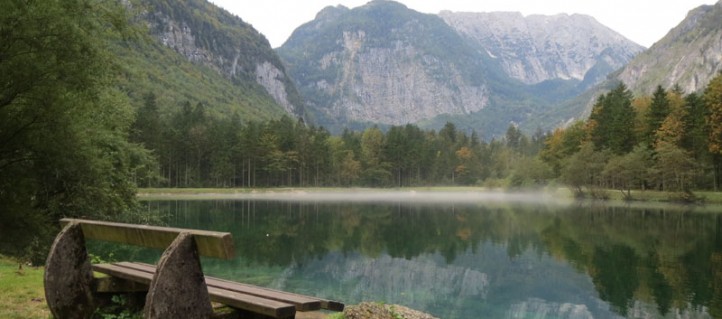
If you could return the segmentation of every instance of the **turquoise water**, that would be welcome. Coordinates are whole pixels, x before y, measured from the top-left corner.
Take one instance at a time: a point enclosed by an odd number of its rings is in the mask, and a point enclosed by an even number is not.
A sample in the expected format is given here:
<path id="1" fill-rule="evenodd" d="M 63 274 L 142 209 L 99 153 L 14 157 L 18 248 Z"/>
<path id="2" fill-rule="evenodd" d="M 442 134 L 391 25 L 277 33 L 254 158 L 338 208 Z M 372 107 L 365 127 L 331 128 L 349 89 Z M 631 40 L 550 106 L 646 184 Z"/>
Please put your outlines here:
<path id="1" fill-rule="evenodd" d="M 148 214 L 162 214 L 167 225 L 229 232 L 233 234 L 237 257 L 229 261 L 203 259 L 204 270 L 214 276 L 342 301 L 348 304 L 369 301 L 401 304 L 430 313 L 441 318 L 722 318 L 722 214 L 707 211 L 699 213 L 684 209 L 650 209 L 584 204 L 559 205 L 532 201 L 506 202 L 471 201 L 434 203 L 430 201 L 345 201 L 218 199 L 210 200 L 146 201 Z M 114 258 L 154 261 L 158 254 L 110 248 Z"/>

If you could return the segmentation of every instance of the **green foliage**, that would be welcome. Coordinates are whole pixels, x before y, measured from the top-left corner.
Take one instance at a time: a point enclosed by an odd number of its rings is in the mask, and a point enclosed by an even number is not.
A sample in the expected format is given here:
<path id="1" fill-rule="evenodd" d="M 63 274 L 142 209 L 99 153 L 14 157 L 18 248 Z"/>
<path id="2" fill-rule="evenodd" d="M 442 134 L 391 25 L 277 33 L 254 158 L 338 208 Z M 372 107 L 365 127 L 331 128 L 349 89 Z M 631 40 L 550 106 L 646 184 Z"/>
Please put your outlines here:
<path id="1" fill-rule="evenodd" d="M 344 319 L 345 317 L 343 312 L 335 312 L 337 313 L 333 313 L 327 316 L 328 319 Z"/>
<path id="2" fill-rule="evenodd" d="M 552 167 L 553 171 L 556 176 L 560 174 L 563 163 L 564 160 L 580 150 L 580 147 L 587 137 L 587 133 L 585 129 L 585 122 L 578 121 L 571 125 L 565 129 L 557 129 L 544 140 L 544 146 L 539 155 L 541 159 Z"/>
<path id="3" fill-rule="evenodd" d="M 644 187 L 645 181 L 649 180 L 651 172 L 650 169 L 653 163 L 651 151 L 644 145 L 640 143 L 631 153 L 613 157 L 607 162 L 602 173 L 613 188 L 622 190 L 625 194 L 625 199 L 631 199 L 631 189 L 639 189 Z"/>
<path id="4" fill-rule="evenodd" d="M 568 158 L 561 172 L 561 179 L 575 190 L 575 194 L 578 198 L 584 196 L 584 187 L 593 190 L 602 186 L 603 180 L 601 174 L 609 157 L 608 151 L 596 151 L 592 143 L 587 142 L 582 145 L 579 151 Z"/>
<path id="5" fill-rule="evenodd" d="M 673 191 L 682 191 L 690 189 L 693 185 L 695 170 L 695 162 L 688 152 L 681 148 L 675 145 L 667 143 L 663 143 L 656 148 L 655 160 L 655 180 L 660 185 L 661 189 Z"/>
<path id="6" fill-rule="evenodd" d="M 112 87 L 117 64 L 103 39 L 121 38 L 124 33 L 126 18 L 122 7 L 114 2 L 83 0 L 31 2 L 15 1 L 4 2 L 0 15 L 0 44 L 0 72 L 2 79 L 0 87 L 0 237 L 0 252 L 31 258 L 34 263 L 41 263 L 56 230 L 55 222 L 62 216 L 82 216 L 103 219 L 122 214 L 135 208 L 135 188 L 132 177 L 137 168 L 148 162 L 149 154 L 142 148 L 127 141 L 127 131 L 133 120 L 133 111 L 121 92 Z"/>
<path id="7" fill-rule="evenodd" d="M 525 157 L 518 161 L 515 166 L 510 186 L 524 188 L 537 188 L 545 186 L 548 182 L 554 178 L 552 168 L 538 157 Z"/>
<path id="8" fill-rule="evenodd" d="M 256 80 L 256 64 L 268 61 L 280 70 L 284 68 L 264 37 L 240 19 L 204 1 L 171 2 L 159 0 L 138 0 L 130 10 L 128 19 L 131 23 L 131 36 L 108 42 L 117 62 L 118 75 L 113 82 L 125 92 L 136 109 L 142 109 L 149 95 L 153 96 L 159 108 L 157 112 L 168 115 L 184 103 L 214 105 L 208 112 L 208 116 L 227 117 L 237 114 L 247 120 L 262 120 L 277 118 L 286 113 Z M 181 48 L 171 48 L 162 44 L 158 38 L 163 36 L 172 23 L 187 25 L 196 43 L 182 43 L 208 54 L 192 58 L 182 55 Z M 300 99 L 289 79 L 284 79 L 289 101 L 298 107 L 299 114 L 303 114 Z"/>
<path id="9" fill-rule="evenodd" d="M 621 154 L 631 151 L 636 143 L 634 131 L 634 126 L 635 112 L 631 105 L 632 94 L 623 83 L 608 93 L 600 96 L 594 106 L 589 119 L 590 133 L 590 138 L 596 149 L 600 150 L 604 149 L 609 150 L 616 154 Z"/>
<path id="10" fill-rule="evenodd" d="M 704 93 L 704 101 L 707 107 L 707 124 L 709 127 L 709 151 L 714 154 L 721 155 L 722 153 L 722 73 L 721 73 L 711 81 Z"/>
<path id="11" fill-rule="evenodd" d="M 128 309 L 128 301 L 126 297 L 122 295 L 113 295 L 111 298 L 111 303 L 109 306 L 97 309 L 93 317 L 100 319 L 139 319 L 143 318 L 142 312 Z"/>
<path id="12" fill-rule="evenodd" d="M 646 115 L 646 130 L 644 133 L 643 139 L 649 146 L 654 145 L 656 133 L 661 127 L 664 121 L 670 113 L 670 102 L 667 96 L 667 92 L 659 85 L 653 94 L 653 95 L 649 110 Z"/>
<path id="13" fill-rule="evenodd" d="M 361 132 L 346 131 L 340 136 L 333 136 L 323 128 L 308 126 L 302 121 L 285 116 L 277 120 L 242 122 L 238 116 L 223 118 L 208 116 L 206 110 L 213 107 L 185 102 L 177 112 L 169 115 L 158 114 L 156 110 L 162 108 L 152 95 L 147 95 L 146 103 L 139 113 L 158 116 L 139 116 L 133 126 L 133 140 L 150 148 L 157 160 L 157 166 L 147 166 L 137 170 L 136 178 L 142 185 L 152 187 L 202 187 L 361 186 L 380 187 L 442 184 L 474 185 L 490 177 L 503 178 L 512 173 L 515 162 L 537 155 L 527 149 L 540 149 L 543 142 L 543 133 L 532 139 L 517 131 L 512 142 L 495 141 L 489 144 L 482 142 L 474 132 L 470 136 L 458 130 L 450 122 L 440 132 L 424 131 L 413 125 L 393 126 L 386 132 L 374 126 Z M 545 169 L 525 175 L 523 184 L 543 185 L 549 176 L 544 163 L 533 161 L 535 167 Z"/>
<path id="14" fill-rule="evenodd" d="M 715 127 L 722 117 L 715 114 L 720 94 L 716 94 L 722 76 L 719 76 L 708 85 L 703 98 L 694 93 L 685 96 L 678 86 L 668 92 L 659 86 L 651 99 L 645 96 L 634 102 L 640 113 L 630 108 L 632 97 L 623 84 L 599 98 L 583 130 L 578 124 L 565 129 L 559 129 L 547 138 L 540 157 L 554 169 L 555 174 L 575 190 L 577 194 L 583 194 L 585 186 L 591 190 L 603 188 L 620 189 L 627 199 L 631 199 L 633 189 L 655 189 L 680 193 L 672 196 L 670 200 L 678 198 L 697 198 L 690 191 L 694 189 L 718 189 L 722 164 L 718 149 L 717 135 Z M 638 124 L 639 144 L 634 137 L 634 123 Z M 649 109 L 645 109 L 646 101 L 650 101 Z M 587 146 L 590 142 L 594 147 L 594 151 Z M 599 152 L 608 154 L 598 157 Z"/>
<path id="15" fill-rule="evenodd" d="M 684 130 L 684 135 L 682 139 L 682 146 L 686 149 L 690 150 L 700 160 L 709 157 L 708 141 L 709 133 L 709 124 L 705 121 L 708 117 L 708 110 L 703 99 L 699 94 L 691 93 L 685 97 L 685 108 L 687 109 L 686 116 L 683 120 L 685 125 Z"/>
<path id="16" fill-rule="evenodd" d="M 391 314 L 394 319 L 404 319 L 404 316 L 397 312 L 394 305 L 392 305 L 386 308 Z"/>

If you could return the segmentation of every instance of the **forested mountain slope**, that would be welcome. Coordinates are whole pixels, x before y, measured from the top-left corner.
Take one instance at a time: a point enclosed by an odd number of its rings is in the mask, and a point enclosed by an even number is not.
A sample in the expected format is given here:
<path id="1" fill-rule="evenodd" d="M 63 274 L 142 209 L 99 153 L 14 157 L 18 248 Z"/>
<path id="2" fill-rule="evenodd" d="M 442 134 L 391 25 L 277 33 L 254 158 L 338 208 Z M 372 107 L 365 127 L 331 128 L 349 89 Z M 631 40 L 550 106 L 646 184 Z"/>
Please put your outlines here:
<path id="1" fill-rule="evenodd" d="M 697 92 L 705 88 L 711 79 L 717 75 L 722 69 L 722 0 L 714 5 L 704 5 L 690 11 L 683 21 L 649 49 L 632 60 L 616 78 L 628 85 L 633 92 L 647 95 L 652 93 L 658 84 L 668 89 L 677 84 L 685 92 Z"/>
<path id="2" fill-rule="evenodd" d="M 139 33 L 136 38 L 120 42 L 115 46 L 117 55 L 122 61 L 125 76 L 118 79 L 119 83 L 138 106 L 142 101 L 144 95 L 153 94 L 161 107 L 167 112 L 177 109 L 180 104 L 187 102 L 208 106 L 212 113 L 229 115 L 235 113 L 246 119 L 255 120 L 277 118 L 288 113 L 303 116 L 304 110 L 301 99 L 278 57 L 264 36 L 239 18 L 204 0 L 175 1 L 157 0 L 134 0 L 126 3 L 129 14 Z"/>

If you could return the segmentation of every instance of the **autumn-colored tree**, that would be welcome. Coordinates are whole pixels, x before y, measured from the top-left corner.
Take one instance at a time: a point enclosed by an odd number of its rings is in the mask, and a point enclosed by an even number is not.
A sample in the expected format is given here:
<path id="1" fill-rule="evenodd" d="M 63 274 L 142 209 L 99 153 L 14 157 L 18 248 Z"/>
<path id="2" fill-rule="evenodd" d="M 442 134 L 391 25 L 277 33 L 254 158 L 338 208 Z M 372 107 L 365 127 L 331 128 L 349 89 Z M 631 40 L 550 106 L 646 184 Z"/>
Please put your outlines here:
<path id="1" fill-rule="evenodd" d="M 651 102 L 651 97 L 647 96 L 640 96 L 634 98 L 632 102 L 632 106 L 635 111 L 634 131 L 638 141 L 644 141 L 644 136 L 648 130 L 647 125 L 647 116 Z"/>
<path id="2" fill-rule="evenodd" d="M 564 129 L 559 128 L 547 137 L 544 143 L 544 148 L 540 151 L 540 156 L 543 161 L 550 165 L 555 176 L 559 176 L 564 160 L 566 159 L 579 150 L 582 143 L 585 139 L 587 134 L 585 130 L 584 122 L 579 121 Z"/>
<path id="3" fill-rule="evenodd" d="M 472 168 L 474 164 L 474 155 L 471 149 L 467 146 L 463 146 L 458 150 L 455 153 L 458 163 L 454 169 L 455 175 L 455 179 L 458 183 L 465 184 L 472 184 L 475 180 Z"/>
<path id="4" fill-rule="evenodd" d="M 684 121 L 687 116 L 687 110 L 684 106 L 684 101 L 677 95 L 671 92 L 672 98 L 668 100 L 669 111 L 667 115 L 654 133 L 654 144 L 655 146 L 660 143 L 666 143 L 678 146 L 681 146 L 683 138 L 685 134 L 685 125 Z"/>

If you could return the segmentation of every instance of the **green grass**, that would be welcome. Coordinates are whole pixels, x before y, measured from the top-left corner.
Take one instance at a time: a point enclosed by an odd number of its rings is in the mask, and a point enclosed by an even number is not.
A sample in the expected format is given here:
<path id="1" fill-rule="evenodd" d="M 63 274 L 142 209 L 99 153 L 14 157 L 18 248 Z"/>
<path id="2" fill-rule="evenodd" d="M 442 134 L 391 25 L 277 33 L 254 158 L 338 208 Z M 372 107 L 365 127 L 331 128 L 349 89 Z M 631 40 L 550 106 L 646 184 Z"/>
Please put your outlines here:
<path id="1" fill-rule="evenodd" d="M 0 318 L 12 319 L 13 318 L 23 319 L 42 318 L 52 318 L 49 310 L 46 304 L 43 285 L 43 279 L 44 269 L 41 267 L 31 267 L 23 265 L 22 269 L 19 269 L 19 265 L 17 261 L 0 255 Z"/>
<path id="2" fill-rule="evenodd" d="M 675 202 L 682 194 L 678 192 L 654 191 L 648 190 L 644 191 L 640 190 L 632 190 L 631 193 L 632 201 L 653 202 Z M 706 191 L 693 191 L 693 194 L 697 197 L 701 199 L 704 204 L 722 204 L 722 192 Z M 609 200 L 624 200 L 623 194 L 618 190 L 609 189 L 605 191 L 609 196 Z"/>

